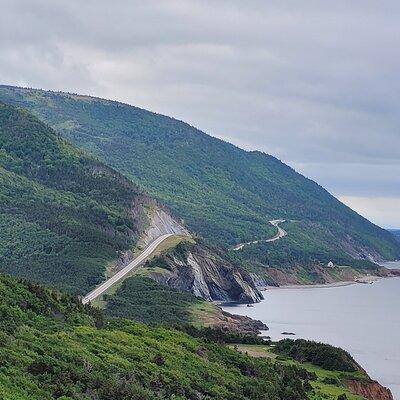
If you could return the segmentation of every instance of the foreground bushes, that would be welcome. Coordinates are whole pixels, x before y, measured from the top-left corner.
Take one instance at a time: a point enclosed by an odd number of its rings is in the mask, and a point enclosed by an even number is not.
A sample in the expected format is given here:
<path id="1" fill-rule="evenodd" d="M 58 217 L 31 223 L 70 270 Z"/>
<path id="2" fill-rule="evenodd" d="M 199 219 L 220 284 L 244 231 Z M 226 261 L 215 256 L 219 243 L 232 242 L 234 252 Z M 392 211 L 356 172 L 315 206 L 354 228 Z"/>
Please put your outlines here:
<path id="1" fill-rule="evenodd" d="M 153 328 L 134 322 L 117 318 L 108 322 L 103 320 L 99 312 L 88 306 L 84 306 L 72 297 L 60 294 L 45 288 L 0 275 L 0 302 L 2 309 L 0 316 L 0 398 L 18 400 L 92 400 L 194 399 L 243 400 L 251 399 L 268 400 L 301 400 L 306 398 L 309 387 L 306 383 L 304 372 L 297 368 L 275 364 L 267 360 L 253 358 L 230 349 L 224 345 L 203 337 L 197 338 L 171 328 Z"/>

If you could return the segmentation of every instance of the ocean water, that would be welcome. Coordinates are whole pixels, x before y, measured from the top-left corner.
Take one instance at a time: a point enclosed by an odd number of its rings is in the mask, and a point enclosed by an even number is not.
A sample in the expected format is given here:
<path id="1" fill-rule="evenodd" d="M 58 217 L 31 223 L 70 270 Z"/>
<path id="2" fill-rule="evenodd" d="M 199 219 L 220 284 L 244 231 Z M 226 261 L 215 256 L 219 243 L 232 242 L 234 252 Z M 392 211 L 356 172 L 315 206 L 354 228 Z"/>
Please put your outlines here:
<path id="1" fill-rule="evenodd" d="M 262 332 L 276 341 L 285 337 L 310 339 L 325 342 L 342 348 L 350 352 L 372 378 L 377 380 L 383 385 L 390 388 L 396 400 L 400 400 L 400 278 L 381 279 L 373 284 L 357 284 L 339 287 L 270 289 L 264 292 L 265 300 L 251 308 L 244 305 L 231 305 L 222 307 L 228 312 L 247 316 L 263 321 L 269 327 L 269 331 Z M 293 332 L 296 336 L 284 336 L 281 332 Z M 394 268 L 400 268 L 400 262 L 388 266 Z"/>

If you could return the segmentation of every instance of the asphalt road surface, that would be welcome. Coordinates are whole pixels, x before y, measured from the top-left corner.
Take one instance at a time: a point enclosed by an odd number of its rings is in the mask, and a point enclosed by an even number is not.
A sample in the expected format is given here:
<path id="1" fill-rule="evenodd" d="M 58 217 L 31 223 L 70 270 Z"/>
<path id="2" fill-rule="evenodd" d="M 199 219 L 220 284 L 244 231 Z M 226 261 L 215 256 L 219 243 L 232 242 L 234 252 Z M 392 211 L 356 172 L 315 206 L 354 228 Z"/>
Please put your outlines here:
<path id="1" fill-rule="evenodd" d="M 235 246 L 232 250 L 236 250 L 234 251 L 240 250 L 244 247 L 248 245 L 255 244 L 262 242 L 273 242 L 287 235 L 287 233 L 284 229 L 279 226 L 279 224 L 285 222 L 285 220 L 281 219 L 276 219 L 278 220 L 273 220 L 269 221 L 269 223 L 276 227 L 278 230 L 277 234 L 271 238 L 267 239 L 252 241 L 253 242 L 242 243 Z"/>
<path id="2" fill-rule="evenodd" d="M 164 234 L 156 239 L 152 242 L 133 260 L 121 270 L 114 275 L 88 294 L 82 299 L 82 303 L 86 304 L 92 301 L 102 294 L 113 285 L 120 280 L 134 269 L 138 267 L 145 262 L 158 246 L 169 237 L 174 236 L 174 234 Z"/>

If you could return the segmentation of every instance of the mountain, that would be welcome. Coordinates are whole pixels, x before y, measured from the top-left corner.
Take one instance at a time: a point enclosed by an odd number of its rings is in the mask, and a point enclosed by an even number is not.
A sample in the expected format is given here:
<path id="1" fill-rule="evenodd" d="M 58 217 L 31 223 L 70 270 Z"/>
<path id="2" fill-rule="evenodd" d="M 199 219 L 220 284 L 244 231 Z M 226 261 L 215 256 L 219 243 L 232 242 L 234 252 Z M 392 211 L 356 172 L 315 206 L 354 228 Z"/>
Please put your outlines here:
<path id="1" fill-rule="evenodd" d="M 316 183 L 304 177 L 274 157 L 257 151 L 249 152 L 210 136 L 183 122 L 121 103 L 87 96 L 5 86 L 0 86 L 0 100 L 26 108 L 74 144 L 86 150 L 123 174 L 160 201 L 164 203 L 178 215 L 192 231 L 206 238 L 210 243 L 222 246 L 228 249 L 239 243 L 269 238 L 275 234 L 275 228 L 267 222 L 273 219 L 283 219 L 288 236 L 272 243 L 260 243 L 247 246 L 231 256 L 241 262 L 275 267 L 333 263 L 361 267 L 372 267 L 369 262 L 359 262 L 354 260 L 371 260 L 394 259 L 400 257 L 400 245 L 391 234 L 368 221 L 343 204 Z"/>
<path id="2" fill-rule="evenodd" d="M 259 322 L 230 315 L 193 294 L 209 299 L 256 301 L 260 295 L 248 273 L 241 269 L 235 254 L 227 257 L 226 252 L 198 239 L 193 240 L 178 218 L 127 178 L 63 139 L 58 133 L 28 112 L 11 105 L 0 103 L 0 270 L 25 278 L 21 280 L 0 273 L 0 398 L 17 400 L 132 399 L 244 400 L 253 398 L 271 400 L 330 398 L 393 400 L 390 391 L 371 379 L 345 351 L 327 345 L 302 341 L 286 341 L 279 346 L 272 346 L 255 336 Z M 43 286 L 38 281 L 74 294 L 83 294 L 132 258 L 134 252 L 166 232 L 174 233 L 175 244 L 161 250 L 138 271 L 140 276 L 129 277 L 112 293 L 105 295 L 105 313 L 81 302 L 78 297 Z M 282 224 L 289 232 L 290 221 Z"/>
<path id="3" fill-rule="evenodd" d="M 133 251 L 145 246 L 163 234 L 189 235 L 187 231 L 158 203 L 122 175 L 66 142 L 60 135 L 27 112 L 5 104 L 0 103 L 0 271 L 51 285 L 78 294 L 85 294 L 109 275 L 118 270 L 134 257 Z M 193 268 L 196 268 L 196 278 L 206 274 L 208 264 L 201 260 L 195 266 L 185 266 L 186 280 L 185 290 L 211 300 L 226 300 L 251 302 L 259 300 L 261 296 L 248 274 L 228 262 L 220 262 L 218 273 L 207 274 L 207 284 L 215 290 L 211 293 L 197 292 L 190 277 L 194 275 Z M 208 257 L 214 257 L 211 249 L 204 249 Z M 175 264 L 176 271 L 184 267 Z M 226 277 L 222 282 L 220 276 Z"/>
<path id="4" fill-rule="evenodd" d="M 118 253 L 133 246 L 143 229 L 146 218 L 143 207 L 150 202 L 147 196 L 127 179 L 66 142 L 54 131 L 26 112 L 4 104 L 0 104 L 0 232 L 1 271 L 43 282 L 77 293 L 83 293 L 104 279 L 105 265 L 118 257 Z"/>

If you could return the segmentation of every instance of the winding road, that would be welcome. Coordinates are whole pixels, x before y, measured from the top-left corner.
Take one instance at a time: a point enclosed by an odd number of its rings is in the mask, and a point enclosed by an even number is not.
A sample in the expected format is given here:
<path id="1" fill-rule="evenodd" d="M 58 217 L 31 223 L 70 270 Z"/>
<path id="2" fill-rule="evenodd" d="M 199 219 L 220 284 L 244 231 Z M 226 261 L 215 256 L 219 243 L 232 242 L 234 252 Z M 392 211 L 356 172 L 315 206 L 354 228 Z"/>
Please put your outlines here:
<path id="1" fill-rule="evenodd" d="M 264 242 L 268 243 L 269 242 L 273 242 L 287 235 L 287 232 L 282 228 L 278 225 L 286 221 L 283 219 L 276 219 L 278 220 L 273 220 L 269 221 L 270 224 L 276 227 L 278 231 L 275 236 L 272 237 L 272 238 L 260 240 L 253 241 L 236 245 L 232 250 L 237 251 L 248 245 Z"/>
<path id="2" fill-rule="evenodd" d="M 92 301 L 102 294 L 113 285 L 124 277 L 128 274 L 134 269 L 138 267 L 147 260 L 160 244 L 170 237 L 175 235 L 173 234 L 165 234 L 160 236 L 152 242 L 134 259 L 122 269 L 114 275 L 85 296 L 82 300 L 82 304 L 86 304 Z"/>
<path id="3" fill-rule="evenodd" d="M 139 255 L 118 272 L 101 284 L 99 286 L 82 298 L 82 303 L 86 304 L 91 302 L 101 295 L 113 285 L 119 281 L 136 268 L 145 262 L 157 248 L 162 243 L 167 239 L 176 234 L 170 233 L 160 236 L 149 244 Z M 269 223 L 276 227 L 278 231 L 274 237 L 267 239 L 238 244 L 232 249 L 236 251 L 241 250 L 245 245 L 256 244 L 262 242 L 273 242 L 287 235 L 287 232 L 278 225 L 286 221 L 282 219 L 268 221 Z"/>

